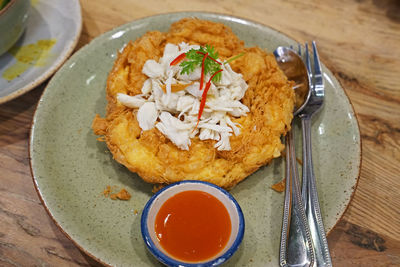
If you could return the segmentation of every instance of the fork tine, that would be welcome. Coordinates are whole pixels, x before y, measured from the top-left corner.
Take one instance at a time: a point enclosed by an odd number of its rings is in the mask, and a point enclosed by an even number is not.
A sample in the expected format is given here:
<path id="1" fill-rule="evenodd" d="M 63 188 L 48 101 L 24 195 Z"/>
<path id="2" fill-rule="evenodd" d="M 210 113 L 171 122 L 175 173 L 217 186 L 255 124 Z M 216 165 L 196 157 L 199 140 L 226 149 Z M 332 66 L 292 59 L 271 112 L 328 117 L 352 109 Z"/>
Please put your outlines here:
<path id="1" fill-rule="evenodd" d="M 311 80 L 312 77 L 311 64 L 311 62 L 309 54 L 308 43 L 305 43 L 305 61 L 307 70 Z"/>
<path id="2" fill-rule="evenodd" d="M 312 41 L 313 54 L 314 60 L 314 71 L 315 75 L 322 75 L 322 71 L 321 67 L 318 53 L 315 41 Z"/>
<path id="3" fill-rule="evenodd" d="M 298 55 L 301 56 L 302 56 L 302 51 L 300 43 L 298 43 Z"/>

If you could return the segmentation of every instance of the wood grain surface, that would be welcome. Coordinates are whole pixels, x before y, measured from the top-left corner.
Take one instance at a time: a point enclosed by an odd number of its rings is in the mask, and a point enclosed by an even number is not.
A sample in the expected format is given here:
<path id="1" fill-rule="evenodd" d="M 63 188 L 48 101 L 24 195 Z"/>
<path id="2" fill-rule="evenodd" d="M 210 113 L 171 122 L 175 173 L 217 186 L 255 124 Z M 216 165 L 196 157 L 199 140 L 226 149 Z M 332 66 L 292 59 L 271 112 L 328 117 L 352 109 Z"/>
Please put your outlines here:
<path id="1" fill-rule="evenodd" d="M 400 266 L 400 72 L 400 0 L 340 0 L 312 1 L 290 0 L 283 1 L 219 0 L 166 0 L 162 1 L 152 0 L 141 1 L 127 0 L 112 1 L 104 0 L 82 0 L 83 29 L 77 49 L 88 43 L 93 38 L 119 25 L 140 18 L 162 13 L 181 11 L 210 11 L 238 16 L 267 25 L 287 34 L 300 42 L 317 40 L 322 61 L 330 68 L 342 84 L 352 102 L 359 121 L 362 139 L 362 165 L 358 187 L 346 213 L 328 237 L 334 266 Z M 0 266 L 94 266 L 99 265 L 81 252 L 65 237 L 48 216 L 34 189 L 29 166 L 28 145 L 30 126 L 35 108 L 45 84 L 10 102 L 0 105 Z"/>

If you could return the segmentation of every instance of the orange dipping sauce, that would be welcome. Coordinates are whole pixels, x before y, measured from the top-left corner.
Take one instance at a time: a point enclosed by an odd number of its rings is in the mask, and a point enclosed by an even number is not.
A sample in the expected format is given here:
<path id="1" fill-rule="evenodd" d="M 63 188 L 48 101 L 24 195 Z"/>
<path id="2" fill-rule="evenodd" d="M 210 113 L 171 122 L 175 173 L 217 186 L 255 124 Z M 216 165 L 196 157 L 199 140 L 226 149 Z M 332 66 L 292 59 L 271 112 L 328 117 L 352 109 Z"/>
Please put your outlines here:
<path id="1" fill-rule="evenodd" d="M 155 231 L 158 239 L 161 245 L 167 253 L 175 259 L 187 262 L 198 262 L 207 260 L 218 254 L 226 245 L 229 239 L 231 232 L 231 222 L 229 214 L 226 208 L 220 200 L 208 193 L 201 191 L 192 190 L 178 193 L 166 201 L 161 207 L 156 217 L 155 224 Z"/>

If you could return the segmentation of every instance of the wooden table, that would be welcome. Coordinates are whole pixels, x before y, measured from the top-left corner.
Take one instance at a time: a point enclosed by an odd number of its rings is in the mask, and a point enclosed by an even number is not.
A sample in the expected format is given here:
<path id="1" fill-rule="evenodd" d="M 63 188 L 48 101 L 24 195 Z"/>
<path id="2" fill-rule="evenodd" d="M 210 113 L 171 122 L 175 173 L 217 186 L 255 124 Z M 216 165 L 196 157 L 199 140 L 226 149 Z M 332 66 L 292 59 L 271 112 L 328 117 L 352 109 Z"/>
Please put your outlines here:
<path id="1" fill-rule="evenodd" d="M 362 141 L 362 166 L 357 190 L 345 214 L 328 238 L 334 266 L 400 266 L 400 68 L 400 2 L 396 0 L 356 0 L 299 1 L 295 0 L 280 1 L 223 0 L 219 1 L 173 0 L 158 1 L 154 0 L 139 1 L 127 0 L 114 1 L 102 0 L 82 0 L 83 29 L 77 49 L 81 47 L 95 37 L 121 24 L 143 17 L 161 13 L 181 11 L 209 11 L 234 15 L 253 20 L 272 27 L 289 35 L 301 42 L 317 40 L 322 61 L 332 70 L 344 87 L 354 106 L 360 125 Z M 0 266 L 85 266 L 98 264 L 81 252 L 65 237 L 48 216 L 34 189 L 29 166 L 28 149 L 29 130 L 35 108 L 45 85 L 43 85 L 30 92 L 8 103 L 0 105 Z"/>

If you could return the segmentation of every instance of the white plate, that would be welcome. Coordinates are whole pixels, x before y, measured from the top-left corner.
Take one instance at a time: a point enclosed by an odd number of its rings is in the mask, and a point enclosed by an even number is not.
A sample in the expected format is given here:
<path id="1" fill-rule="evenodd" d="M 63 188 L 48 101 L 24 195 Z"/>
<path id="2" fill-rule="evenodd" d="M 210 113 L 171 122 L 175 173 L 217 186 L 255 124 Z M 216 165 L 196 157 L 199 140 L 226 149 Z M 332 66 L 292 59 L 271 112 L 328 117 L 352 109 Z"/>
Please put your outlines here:
<path id="1" fill-rule="evenodd" d="M 29 15 L 27 27 L 25 32 L 15 45 L 7 52 L 0 56 L 0 104 L 11 100 L 25 93 L 34 88 L 51 76 L 64 62 L 72 52 L 78 41 L 82 26 L 81 8 L 78 0 L 32 0 L 32 6 Z M 25 57 L 24 62 L 31 62 L 29 63 L 20 63 L 10 51 L 21 51 L 28 46 L 32 47 L 37 45 L 40 40 L 50 40 L 53 44 L 47 52 L 42 52 L 37 56 L 38 60 L 29 60 Z M 24 53 L 24 56 L 32 57 L 34 55 Z M 19 76 L 12 77 L 14 74 Z M 17 66 L 18 71 L 15 70 Z"/>

